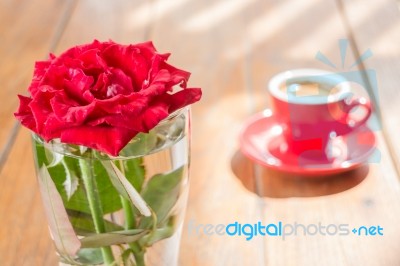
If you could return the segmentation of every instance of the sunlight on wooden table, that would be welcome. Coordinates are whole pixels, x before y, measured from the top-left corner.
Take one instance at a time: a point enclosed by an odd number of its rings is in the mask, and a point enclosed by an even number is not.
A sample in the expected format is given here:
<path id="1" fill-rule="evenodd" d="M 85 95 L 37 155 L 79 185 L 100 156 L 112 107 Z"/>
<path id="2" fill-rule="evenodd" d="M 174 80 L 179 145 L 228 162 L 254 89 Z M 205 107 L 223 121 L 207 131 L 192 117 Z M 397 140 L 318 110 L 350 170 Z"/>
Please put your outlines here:
<path id="1" fill-rule="evenodd" d="M 49 51 L 57 54 L 69 47 L 96 39 L 130 43 L 152 40 L 160 52 L 171 52 L 171 63 L 192 72 L 190 86 L 203 88 L 203 101 L 192 108 L 192 142 L 191 189 L 181 245 L 180 266 L 249 265 L 400 265 L 400 188 L 399 184 L 400 154 L 400 118 L 400 96 L 398 88 L 400 65 L 400 18 L 397 3 L 392 0 L 372 0 L 367 2 L 360 0 L 251 1 L 137 0 L 98 1 L 94 0 L 32 0 L 12 1 L 0 0 L 1 59 L 0 76 L 2 82 L 0 115 L 0 265 L 58 265 L 57 258 L 49 236 L 34 171 L 29 131 L 16 127 L 13 115 L 18 106 L 17 93 L 24 94 L 31 78 L 34 61 L 45 58 Z M 383 126 L 376 132 L 380 160 L 339 176 L 309 180 L 266 169 L 250 161 L 239 152 L 238 138 L 245 118 L 269 107 L 266 85 L 269 79 L 278 72 L 301 67 L 321 68 L 332 71 L 353 71 L 373 68 L 378 78 L 378 95 L 368 92 L 372 100 L 378 103 Z M 384 228 L 384 236 L 339 236 L 305 235 L 291 236 L 284 240 L 280 237 L 254 237 L 250 242 L 241 237 L 198 234 L 189 230 L 189 222 L 197 224 L 226 224 L 237 222 L 242 223 L 266 223 L 339 224 L 344 223 L 350 226 L 380 226 Z M 314 58 L 319 51 L 340 67 L 341 61 L 338 39 L 348 39 L 349 43 L 344 68 L 337 70 L 330 68 Z M 349 65 L 370 48 L 374 56 L 350 70 Z"/>

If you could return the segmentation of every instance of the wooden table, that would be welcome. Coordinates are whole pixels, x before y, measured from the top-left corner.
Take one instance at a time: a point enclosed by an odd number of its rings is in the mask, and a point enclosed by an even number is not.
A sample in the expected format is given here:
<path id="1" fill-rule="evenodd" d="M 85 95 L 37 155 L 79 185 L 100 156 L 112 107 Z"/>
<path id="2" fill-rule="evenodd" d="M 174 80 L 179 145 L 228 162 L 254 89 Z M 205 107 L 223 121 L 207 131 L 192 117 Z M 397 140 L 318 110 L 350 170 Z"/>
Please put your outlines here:
<path id="1" fill-rule="evenodd" d="M 193 107 L 193 139 L 191 181 L 191 189 L 181 248 L 181 265 L 249 265 L 400 265 L 400 188 L 399 184 L 400 158 L 400 95 L 398 85 L 400 81 L 400 21 L 398 5 L 392 0 L 313 0 L 291 1 L 219 0 L 151 0 L 110 1 L 88 0 L 22 0 L 14 1 L 0 0 L 0 79 L 2 87 L 0 91 L 0 265 L 57 265 L 54 249 L 50 240 L 35 177 L 28 130 L 18 127 L 12 114 L 17 108 L 17 93 L 25 93 L 30 80 L 34 61 L 46 57 L 49 51 L 57 54 L 75 44 L 108 39 L 124 43 L 133 43 L 152 39 L 160 52 L 172 52 L 171 63 L 193 72 L 190 84 L 203 88 L 204 95 L 202 101 Z M 372 100 L 379 104 L 382 126 L 375 131 L 378 141 L 379 156 L 376 161 L 347 174 L 312 181 L 267 170 L 248 161 L 238 150 L 238 135 L 243 121 L 250 115 L 269 107 L 265 84 L 276 72 L 299 67 L 315 67 L 339 72 L 367 69 L 377 71 L 378 92 L 369 92 Z M 213 236 L 189 233 L 187 227 L 189 220 L 199 224 L 225 224 L 237 221 L 243 223 L 265 222 L 341 224 L 376 226 L 384 227 L 384 236 L 306 236 L 300 235 L 283 240 L 278 237 L 257 237 L 247 242 L 243 237 Z M 347 55 L 342 68 L 338 39 L 348 39 Z M 350 65 L 369 48 L 374 55 L 350 70 Z M 315 59 L 319 51 L 339 68 L 334 69 Z"/>

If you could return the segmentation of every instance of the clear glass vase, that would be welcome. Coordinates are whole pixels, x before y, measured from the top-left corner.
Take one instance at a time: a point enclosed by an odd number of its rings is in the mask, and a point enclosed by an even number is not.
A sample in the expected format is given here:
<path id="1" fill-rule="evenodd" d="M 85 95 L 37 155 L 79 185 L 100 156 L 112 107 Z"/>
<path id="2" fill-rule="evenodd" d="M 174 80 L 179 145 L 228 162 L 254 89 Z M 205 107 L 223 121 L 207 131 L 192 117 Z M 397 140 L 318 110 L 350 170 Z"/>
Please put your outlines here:
<path id="1" fill-rule="evenodd" d="M 178 264 L 179 246 L 188 193 L 189 144 L 190 132 L 190 114 L 188 109 L 183 109 L 172 114 L 148 133 L 140 133 L 121 151 L 119 157 L 112 157 L 94 150 L 81 146 L 63 144 L 57 141 L 45 142 L 35 135 L 33 137 L 33 147 L 39 185 L 50 230 L 61 264 L 74 265 L 165 265 L 172 266 Z"/>

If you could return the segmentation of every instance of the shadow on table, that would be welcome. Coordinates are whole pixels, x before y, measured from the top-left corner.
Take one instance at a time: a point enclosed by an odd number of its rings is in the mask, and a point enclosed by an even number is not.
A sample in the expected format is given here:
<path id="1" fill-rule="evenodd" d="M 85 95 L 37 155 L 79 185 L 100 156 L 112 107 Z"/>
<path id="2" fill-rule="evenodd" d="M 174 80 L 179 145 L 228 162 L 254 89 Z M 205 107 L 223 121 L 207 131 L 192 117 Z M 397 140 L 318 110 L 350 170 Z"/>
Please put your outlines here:
<path id="1" fill-rule="evenodd" d="M 306 177 L 282 172 L 264 167 L 251 161 L 238 150 L 231 159 L 231 167 L 233 172 L 243 185 L 247 189 L 263 197 L 281 198 L 294 197 L 311 197 L 329 195 L 345 191 L 354 187 L 361 183 L 367 177 L 369 170 L 368 165 L 363 165 L 357 168 L 344 173 L 326 176 L 327 177 Z"/>

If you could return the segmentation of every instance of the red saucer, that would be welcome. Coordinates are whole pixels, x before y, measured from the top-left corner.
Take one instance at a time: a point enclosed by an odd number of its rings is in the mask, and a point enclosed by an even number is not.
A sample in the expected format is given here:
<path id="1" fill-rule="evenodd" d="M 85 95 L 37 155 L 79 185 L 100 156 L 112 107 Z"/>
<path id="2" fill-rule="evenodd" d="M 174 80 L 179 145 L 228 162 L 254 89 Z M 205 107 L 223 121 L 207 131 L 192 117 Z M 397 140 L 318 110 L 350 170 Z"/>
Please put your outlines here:
<path id="1" fill-rule="evenodd" d="M 260 164 L 264 166 L 285 172 L 310 176 L 323 176 L 347 171 L 354 168 L 367 161 L 368 157 L 375 151 L 375 137 L 373 132 L 366 126 L 361 126 L 347 135 L 339 136 L 333 139 L 331 145 L 331 154 L 323 154 L 319 151 L 307 151 L 299 155 L 293 153 L 282 134 L 284 126 L 273 114 L 271 110 L 268 109 L 251 117 L 246 122 L 240 136 L 240 148 L 243 154 Z"/>

